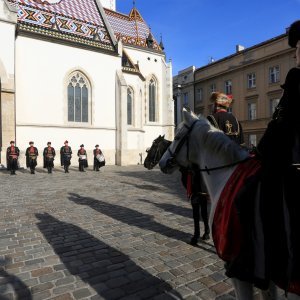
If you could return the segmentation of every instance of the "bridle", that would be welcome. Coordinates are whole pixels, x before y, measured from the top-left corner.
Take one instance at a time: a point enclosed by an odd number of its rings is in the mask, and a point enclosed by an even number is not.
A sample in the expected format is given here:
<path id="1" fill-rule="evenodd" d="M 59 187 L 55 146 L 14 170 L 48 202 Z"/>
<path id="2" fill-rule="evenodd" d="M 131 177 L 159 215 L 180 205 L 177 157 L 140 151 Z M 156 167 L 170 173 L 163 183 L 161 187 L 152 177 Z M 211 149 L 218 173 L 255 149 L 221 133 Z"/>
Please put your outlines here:
<path id="1" fill-rule="evenodd" d="M 154 142 L 155 146 L 156 146 L 156 150 L 154 155 L 154 159 L 149 162 L 151 168 L 153 168 L 159 161 L 163 154 L 166 150 L 165 150 L 162 152 L 160 145 L 160 144 L 165 142 L 168 143 L 168 148 L 171 143 L 171 141 L 166 140 L 163 138 L 158 142 Z M 149 152 L 151 148 L 146 150 L 146 153 L 150 153 Z"/>
<path id="2" fill-rule="evenodd" d="M 180 151 L 186 141 L 187 143 L 187 161 L 189 161 L 189 141 L 190 135 L 195 125 L 199 120 L 195 120 L 192 124 L 193 125 L 189 126 L 185 124 L 184 125 L 188 130 L 187 132 L 180 141 L 174 151 L 174 152 L 171 151 L 169 146 L 167 150 L 169 152 L 170 156 L 170 157 L 167 161 L 166 166 L 171 168 L 176 166 L 177 165 L 178 165 L 176 158 L 176 157 Z M 253 156 L 249 156 L 242 160 L 225 165 L 209 168 L 206 165 L 205 168 L 197 168 L 197 170 L 203 172 L 203 171 L 208 173 L 208 175 L 210 171 L 213 171 L 231 167 L 247 161 L 254 158 Z"/>
<path id="3" fill-rule="evenodd" d="M 167 162 L 167 166 L 169 167 L 173 167 L 177 164 L 176 159 L 176 157 L 180 151 L 186 141 L 187 141 L 187 160 L 189 160 L 189 138 L 192 131 L 195 125 L 199 120 L 195 120 L 192 124 L 193 125 L 189 126 L 185 124 L 183 124 L 188 130 L 187 132 L 179 142 L 173 153 L 170 149 L 170 147 L 168 147 L 167 151 L 169 152 L 170 156 L 170 157 Z"/>

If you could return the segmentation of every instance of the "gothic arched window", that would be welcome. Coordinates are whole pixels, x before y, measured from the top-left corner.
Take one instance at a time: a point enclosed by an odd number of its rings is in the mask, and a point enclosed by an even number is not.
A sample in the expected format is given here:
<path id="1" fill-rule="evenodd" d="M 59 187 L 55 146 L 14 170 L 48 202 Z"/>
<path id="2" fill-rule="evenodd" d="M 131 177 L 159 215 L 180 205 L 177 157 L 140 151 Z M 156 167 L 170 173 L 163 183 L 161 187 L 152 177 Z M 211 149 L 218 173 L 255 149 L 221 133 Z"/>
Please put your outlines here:
<path id="1" fill-rule="evenodd" d="M 157 92 L 156 81 L 153 79 L 151 79 L 149 83 L 149 122 L 156 122 L 156 110 Z"/>
<path id="2" fill-rule="evenodd" d="M 134 94 L 132 89 L 130 88 L 128 88 L 127 91 L 127 124 L 129 125 L 133 125 L 133 108 Z"/>
<path id="3" fill-rule="evenodd" d="M 82 122 L 86 123 L 89 122 L 89 99 L 90 89 L 88 81 L 83 74 L 79 72 L 74 72 L 70 77 L 67 90 L 68 96 L 68 122 Z"/>

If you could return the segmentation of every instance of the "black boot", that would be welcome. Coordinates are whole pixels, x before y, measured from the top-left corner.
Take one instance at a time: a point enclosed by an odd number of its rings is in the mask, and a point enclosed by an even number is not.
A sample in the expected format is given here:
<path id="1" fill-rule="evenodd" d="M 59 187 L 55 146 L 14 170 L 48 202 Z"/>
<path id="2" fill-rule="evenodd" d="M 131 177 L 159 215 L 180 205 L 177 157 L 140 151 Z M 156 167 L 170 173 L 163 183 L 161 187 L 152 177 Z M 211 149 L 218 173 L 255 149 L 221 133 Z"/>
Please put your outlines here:
<path id="1" fill-rule="evenodd" d="M 194 235 L 191 239 L 190 242 L 191 245 L 196 246 L 198 242 L 199 237 L 198 237 Z"/>
<path id="2" fill-rule="evenodd" d="M 201 238 L 201 239 L 205 241 L 205 240 L 209 240 L 210 238 L 210 233 L 209 232 L 205 232 Z"/>

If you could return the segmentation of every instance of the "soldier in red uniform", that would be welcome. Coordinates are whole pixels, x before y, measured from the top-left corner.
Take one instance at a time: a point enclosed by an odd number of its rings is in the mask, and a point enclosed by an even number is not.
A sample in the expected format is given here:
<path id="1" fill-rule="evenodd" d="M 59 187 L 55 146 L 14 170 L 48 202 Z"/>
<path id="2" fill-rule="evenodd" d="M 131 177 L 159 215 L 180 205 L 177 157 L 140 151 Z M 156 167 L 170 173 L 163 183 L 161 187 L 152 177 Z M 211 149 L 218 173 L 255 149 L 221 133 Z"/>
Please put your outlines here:
<path id="1" fill-rule="evenodd" d="M 43 167 L 48 169 L 48 173 L 52 173 L 52 170 L 54 166 L 54 160 L 56 153 L 55 154 L 55 149 L 51 146 L 51 142 L 48 142 L 47 145 L 48 146 L 44 148 L 43 155 L 44 159 L 44 163 Z"/>
<path id="2" fill-rule="evenodd" d="M 94 165 L 93 170 L 95 171 L 99 171 L 101 167 L 105 165 L 105 161 L 104 156 L 98 144 L 95 147 L 94 151 L 93 149 L 94 161 Z"/>
<path id="3" fill-rule="evenodd" d="M 80 145 L 80 149 L 78 151 L 77 155 L 79 158 L 79 171 L 81 172 L 85 172 L 84 169 L 88 167 L 87 157 L 87 153 L 85 149 L 84 150 L 84 145 L 82 145 L 84 144 Z"/>
<path id="4" fill-rule="evenodd" d="M 67 139 L 64 143 L 64 147 L 63 145 L 60 150 L 61 166 L 64 166 L 65 173 L 69 173 L 69 167 L 71 163 L 72 154 L 72 150 L 70 146 L 69 147 Z"/>
<path id="5" fill-rule="evenodd" d="M 18 147 L 16 147 L 14 141 L 12 141 L 11 140 L 10 145 L 7 149 L 6 153 L 7 165 L 7 170 L 11 171 L 11 175 L 16 175 L 15 171 L 18 169 L 18 160 L 19 154 L 20 152 Z"/>
<path id="6" fill-rule="evenodd" d="M 31 174 L 35 174 L 35 168 L 37 165 L 38 150 L 35 146 L 34 148 L 34 143 L 35 142 L 31 141 L 29 143 L 30 146 L 27 148 L 26 153 L 26 167 L 29 168 L 30 168 Z"/>

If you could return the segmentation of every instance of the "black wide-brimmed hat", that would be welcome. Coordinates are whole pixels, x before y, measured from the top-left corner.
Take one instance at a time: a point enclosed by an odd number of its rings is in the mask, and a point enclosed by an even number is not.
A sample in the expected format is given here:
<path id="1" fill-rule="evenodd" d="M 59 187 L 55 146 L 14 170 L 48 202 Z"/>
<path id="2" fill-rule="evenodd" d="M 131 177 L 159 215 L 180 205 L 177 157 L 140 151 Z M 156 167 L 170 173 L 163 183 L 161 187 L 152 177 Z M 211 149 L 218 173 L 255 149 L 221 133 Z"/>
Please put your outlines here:
<path id="1" fill-rule="evenodd" d="M 290 47 L 295 48 L 297 44 L 297 43 L 300 39 L 300 20 L 296 20 L 298 21 L 293 22 L 290 27 L 288 31 L 288 43 Z"/>
<path id="2" fill-rule="evenodd" d="M 81 143 L 80 147 L 84 147 L 83 143 L 82 145 Z"/>

